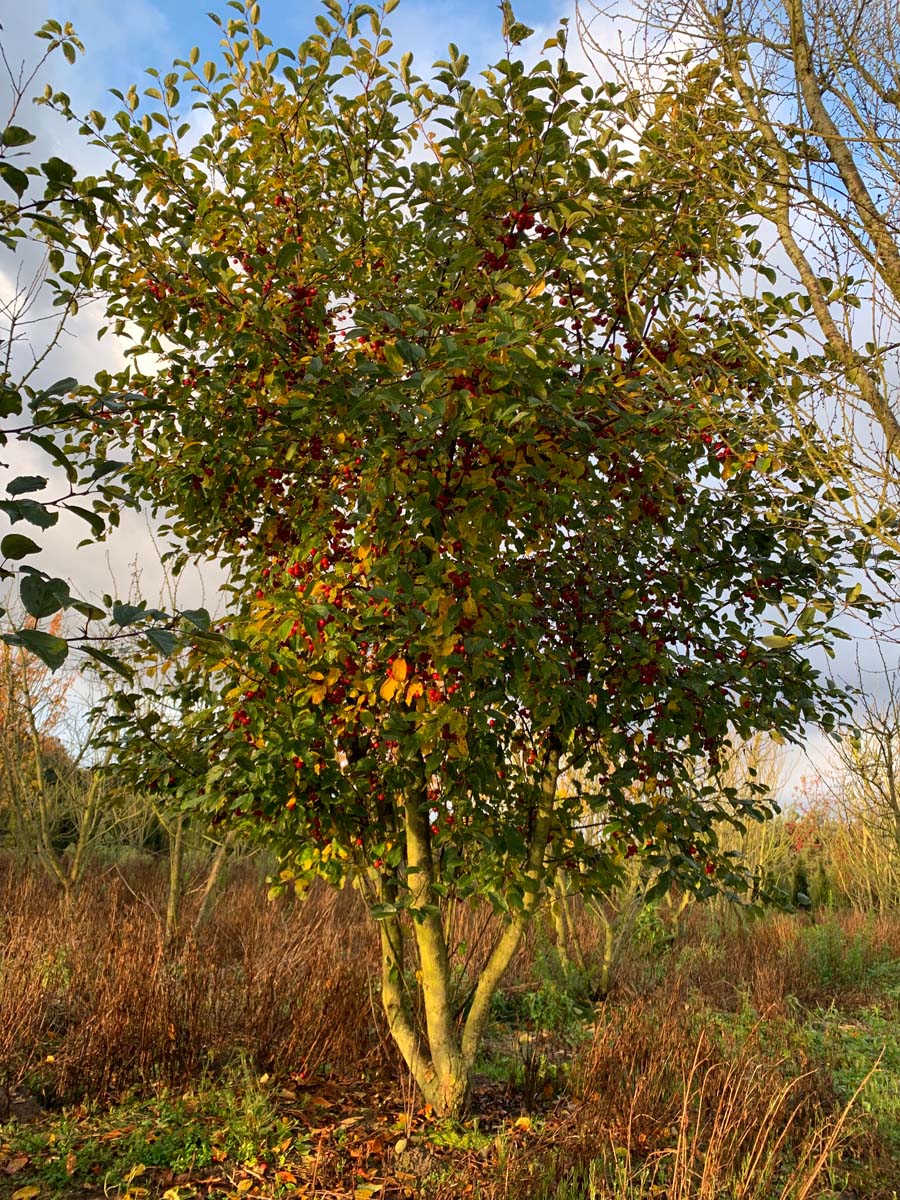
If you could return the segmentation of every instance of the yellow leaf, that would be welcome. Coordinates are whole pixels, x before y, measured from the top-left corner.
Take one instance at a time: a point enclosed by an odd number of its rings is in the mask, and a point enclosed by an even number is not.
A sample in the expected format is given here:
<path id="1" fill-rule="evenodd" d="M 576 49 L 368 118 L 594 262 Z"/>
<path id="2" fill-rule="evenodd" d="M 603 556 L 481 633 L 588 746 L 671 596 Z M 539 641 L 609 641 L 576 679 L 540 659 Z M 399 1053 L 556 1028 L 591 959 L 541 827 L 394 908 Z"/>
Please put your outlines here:
<path id="1" fill-rule="evenodd" d="M 532 1122 L 530 1118 L 526 1116 L 520 1116 L 514 1123 L 514 1128 L 526 1130 L 532 1130 Z"/>
<path id="2" fill-rule="evenodd" d="M 39 1186 L 35 1185 L 28 1185 L 19 1189 L 12 1193 L 11 1200 L 32 1200 L 39 1195 L 41 1190 Z"/>
<path id="3" fill-rule="evenodd" d="M 423 684 L 420 680 L 414 679 L 407 687 L 405 699 L 407 704 L 411 705 L 415 699 L 423 694 L 424 690 Z"/>
<path id="4" fill-rule="evenodd" d="M 406 368 L 406 364 L 399 352 L 393 344 L 388 343 L 383 347 L 384 361 L 393 374 L 397 375 L 403 373 Z"/>
<path id="5" fill-rule="evenodd" d="M 391 673 L 394 679 L 401 683 L 406 680 L 408 673 L 408 666 L 404 659 L 396 659 L 391 666 Z"/>
<path id="6" fill-rule="evenodd" d="M 324 683 L 310 690 L 310 701 L 314 704 L 320 704 L 324 699 L 327 691 L 327 687 Z"/>
<path id="7" fill-rule="evenodd" d="M 401 689 L 401 685 L 392 675 L 383 683 L 380 689 L 380 695 L 383 700 L 388 701 L 392 700 L 397 693 Z"/>

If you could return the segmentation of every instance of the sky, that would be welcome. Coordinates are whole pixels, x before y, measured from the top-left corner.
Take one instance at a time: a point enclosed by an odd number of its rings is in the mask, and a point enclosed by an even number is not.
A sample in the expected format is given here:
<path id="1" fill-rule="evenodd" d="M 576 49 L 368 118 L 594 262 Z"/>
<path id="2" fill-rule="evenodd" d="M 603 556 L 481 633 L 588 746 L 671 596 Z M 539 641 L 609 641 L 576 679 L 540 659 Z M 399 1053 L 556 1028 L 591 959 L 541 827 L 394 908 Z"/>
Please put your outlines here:
<path id="1" fill-rule="evenodd" d="M 37 60 L 44 45 L 32 35 L 47 18 L 72 22 L 86 49 L 71 66 L 57 53 L 41 73 L 40 86 L 47 82 L 69 94 L 77 111 L 115 109 L 109 89 L 150 86 L 145 68 L 154 67 L 164 74 L 175 58 L 186 58 L 192 47 L 199 46 L 201 61 L 215 57 L 220 32 L 207 15 L 209 9 L 228 14 L 224 0 L 25 0 L 0 0 L 0 43 L 12 73 Z M 212 567 L 183 577 L 176 596 L 165 593 L 166 583 L 150 523 L 139 514 L 125 513 L 121 530 L 100 546 L 74 549 L 86 529 L 73 517 L 40 537 L 46 549 L 38 565 L 71 581 L 74 590 L 86 597 L 111 593 L 125 599 L 138 572 L 137 591 L 152 604 L 216 607 L 217 577 Z M 426 0 L 403 0 L 387 20 L 398 54 L 412 49 L 419 72 L 444 55 L 448 41 L 456 42 L 477 69 L 502 56 L 501 17 L 495 0 L 456 0 L 452 4 Z M 113 370 L 123 362 L 119 349 L 108 339 L 98 343 L 99 312 L 86 311 L 71 327 L 42 377 L 45 384 L 66 375 L 89 381 L 99 369 Z M 45 110 L 27 105 L 15 118 L 38 134 L 37 160 L 55 153 L 85 171 L 98 171 L 101 165 L 94 152 Z M 293 48 L 311 31 L 320 5 L 312 0 L 260 0 L 262 29 L 275 45 Z M 545 37 L 554 33 L 562 17 L 570 18 L 570 63 L 590 75 L 594 68 L 575 38 L 575 0 L 516 0 L 515 16 Z M 800 778 L 828 765 L 825 739 L 811 734 L 805 754 L 795 754 L 786 772 L 783 795 L 787 796 Z M 46 473 L 46 464 L 20 452 L 17 461 L 7 463 L 11 473 Z M 598 19 L 592 29 L 602 43 L 612 44 L 620 31 L 607 19 Z M 8 296 L 14 285 L 9 261 L 0 259 L 0 297 Z M 8 80 L 0 79 L 0 120 L 8 120 Z"/>

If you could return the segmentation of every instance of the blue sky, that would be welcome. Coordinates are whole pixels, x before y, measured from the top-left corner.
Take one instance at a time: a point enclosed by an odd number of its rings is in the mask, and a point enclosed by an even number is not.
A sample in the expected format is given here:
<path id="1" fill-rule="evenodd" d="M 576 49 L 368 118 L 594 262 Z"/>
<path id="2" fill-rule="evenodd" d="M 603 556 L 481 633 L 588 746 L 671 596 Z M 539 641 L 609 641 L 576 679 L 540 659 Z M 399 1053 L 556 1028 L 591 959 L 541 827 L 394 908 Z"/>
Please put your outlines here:
<path id="1" fill-rule="evenodd" d="M 167 68 L 175 57 L 184 57 L 193 45 L 199 46 L 204 59 L 213 57 L 220 34 L 206 14 L 210 10 L 226 14 L 225 4 L 212 0 L 38 0 L 16 6 L 14 14 L 0 17 L 4 26 L 2 37 L 10 60 L 20 60 L 29 54 L 29 35 L 48 17 L 72 22 L 85 44 L 86 57 L 69 71 L 61 61 L 53 72 L 55 80 L 92 106 L 102 107 L 106 90 L 139 82 L 146 67 Z M 431 0 L 403 0 L 387 22 L 394 34 L 398 53 L 412 48 L 421 67 L 440 57 L 449 41 L 454 41 L 477 62 L 485 63 L 499 53 L 501 16 L 494 0 L 458 0 L 454 3 L 435 3 Z M 322 7 L 312 0 L 261 0 L 263 31 L 278 45 L 293 48 L 313 27 L 313 19 Z M 574 16 L 575 0 L 521 0 L 514 6 L 517 18 L 547 34 L 554 30 L 561 16 Z"/>

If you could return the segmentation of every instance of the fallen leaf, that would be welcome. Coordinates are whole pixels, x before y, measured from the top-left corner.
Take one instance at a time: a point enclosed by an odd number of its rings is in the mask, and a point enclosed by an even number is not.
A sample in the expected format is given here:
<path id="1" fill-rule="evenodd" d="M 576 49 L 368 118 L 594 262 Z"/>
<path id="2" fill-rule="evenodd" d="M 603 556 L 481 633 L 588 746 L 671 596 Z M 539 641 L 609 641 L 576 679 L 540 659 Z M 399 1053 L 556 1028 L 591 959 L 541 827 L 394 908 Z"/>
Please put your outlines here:
<path id="1" fill-rule="evenodd" d="M 27 1165 L 29 1161 L 28 1156 L 19 1156 L 11 1158 L 4 1166 L 3 1169 L 6 1175 L 13 1175 Z"/>
<path id="2" fill-rule="evenodd" d="M 28 1185 L 13 1192 L 10 1200 L 31 1200 L 40 1195 L 41 1187 L 34 1185 Z"/>
<path id="3" fill-rule="evenodd" d="M 135 1125 L 119 1128 L 111 1130 L 99 1136 L 98 1141 L 107 1141 L 116 1140 L 131 1133 L 136 1129 Z"/>
<path id="4" fill-rule="evenodd" d="M 65 1166 L 67 1175 L 71 1176 L 75 1171 L 77 1163 L 77 1156 L 72 1150 L 67 1154 Z"/>

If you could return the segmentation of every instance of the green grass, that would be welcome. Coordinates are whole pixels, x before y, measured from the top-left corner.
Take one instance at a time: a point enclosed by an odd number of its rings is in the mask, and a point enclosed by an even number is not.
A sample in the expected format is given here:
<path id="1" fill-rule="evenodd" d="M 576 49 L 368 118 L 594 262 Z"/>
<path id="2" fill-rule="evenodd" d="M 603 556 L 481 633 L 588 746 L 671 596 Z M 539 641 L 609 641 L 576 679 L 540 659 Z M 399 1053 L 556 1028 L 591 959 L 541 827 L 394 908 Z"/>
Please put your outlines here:
<path id="1" fill-rule="evenodd" d="M 847 1102 L 877 1062 L 877 1067 L 855 1104 L 854 1124 L 872 1130 L 889 1147 L 900 1164 L 900 1044 L 897 1037 L 897 1018 L 895 1014 L 886 1017 L 879 1009 L 867 1009 L 850 1017 L 837 1010 L 812 1014 L 804 1026 L 810 1054 L 826 1070 L 840 1100 Z"/>
<path id="2" fill-rule="evenodd" d="M 0 1125 L 0 1140 L 7 1163 L 24 1157 L 28 1161 L 6 1180 L 0 1174 L 0 1196 L 6 1196 L 26 1185 L 36 1185 L 47 1198 L 64 1196 L 81 1188 L 100 1189 L 104 1194 L 125 1192 L 129 1187 L 169 1182 L 174 1176 L 226 1175 L 261 1162 L 278 1166 L 288 1151 L 295 1157 L 309 1149 L 295 1123 L 278 1114 L 272 1098 L 266 1090 L 246 1082 L 237 1086 L 217 1085 L 178 1097 L 163 1093 L 151 1099 L 135 1097 L 98 1113 L 83 1107 L 51 1115 L 34 1125 Z"/>

